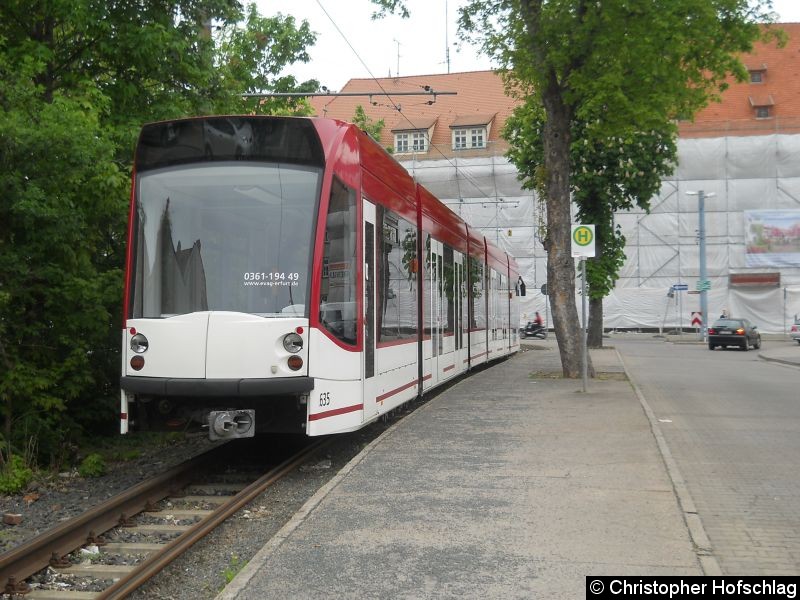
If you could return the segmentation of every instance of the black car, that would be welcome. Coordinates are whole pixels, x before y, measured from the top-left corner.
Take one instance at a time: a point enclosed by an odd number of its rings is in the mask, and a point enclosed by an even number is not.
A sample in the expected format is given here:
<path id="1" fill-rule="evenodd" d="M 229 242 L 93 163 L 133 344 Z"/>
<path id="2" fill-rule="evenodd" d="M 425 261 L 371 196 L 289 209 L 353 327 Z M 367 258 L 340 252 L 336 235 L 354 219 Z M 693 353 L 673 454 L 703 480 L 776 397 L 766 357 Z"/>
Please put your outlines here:
<path id="1" fill-rule="evenodd" d="M 751 323 L 746 319 L 730 318 L 723 318 L 716 321 L 712 326 L 708 328 L 708 344 L 709 350 L 713 350 L 718 346 L 724 347 L 729 346 L 737 346 L 746 351 L 752 346 L 756 349 L 759 349 L 761 345 L 761 337 L 755 325 Z"/>

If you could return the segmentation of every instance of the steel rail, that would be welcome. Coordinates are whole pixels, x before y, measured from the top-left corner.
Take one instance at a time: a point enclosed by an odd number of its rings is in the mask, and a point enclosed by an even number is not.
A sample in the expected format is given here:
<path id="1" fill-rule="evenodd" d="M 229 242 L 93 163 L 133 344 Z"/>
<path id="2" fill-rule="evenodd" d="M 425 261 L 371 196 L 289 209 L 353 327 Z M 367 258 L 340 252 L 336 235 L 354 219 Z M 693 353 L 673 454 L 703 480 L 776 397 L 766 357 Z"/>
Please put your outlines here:
<path id="1" fill-rule="evenodd" d="M 331 441 L 330 438 L 317 441 L 306 447 L 298 453 L 289 458 L 243 489 L 234 496 L 231 501 L 218 507 L 212 514 L 202 520 L 194 527 L 177 538 L 165 544 L 164 548 L 154 553 L 137 566 L 136 570 L 125 576 L 97 595 L 96 600 L 104 600 L 124 598 L 137 589 L 231 516 L 258 496 L 271 485 L 295 468 L 309 456 Z"/>
<path id="2" fill-rule="evenodd" d="M 52 559 L 58 560 L 103 533 L 118 525 L 124 516 L 130 516 L 144 511 L 146 506 L 153 504 L 168 496 L 170 492 L 188 484 L 196 470 L 209 462 L 220 450 L 215 449 L 197 456 L 154 477 L 138 484 L 71 519 L 0 555 L 0 592 L 12 590 L 27 578 L 48 566 Z"/>

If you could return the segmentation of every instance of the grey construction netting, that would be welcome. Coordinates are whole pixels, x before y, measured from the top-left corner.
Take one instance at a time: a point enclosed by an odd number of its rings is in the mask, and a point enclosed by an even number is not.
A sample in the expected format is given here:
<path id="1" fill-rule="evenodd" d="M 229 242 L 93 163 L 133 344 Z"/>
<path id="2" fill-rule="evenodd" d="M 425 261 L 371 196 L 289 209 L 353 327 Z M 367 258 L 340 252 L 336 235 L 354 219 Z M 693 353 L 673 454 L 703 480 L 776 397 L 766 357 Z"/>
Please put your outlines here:
<path id="1" fill-rule="evenodd" d="M 707 277 L 711 285 L 706 297 L 712 322 L 724 310 L 728 315 L 751 319 L 763 333 L 786 333 L 800 310 L 800 135 L 772 135 L 764 136 L 682 139 L 678 143 L 679 164 L 673 176 L 664 180 L 659 194 L 651 200 L 650 214 L 640 210 L 619 213 L 615 216 L 627 239 L 625 263 L 614 291 L 604 300 L 604 326 L 608 329 L 656 329 L 689 328 L 700 309 L 700 294 L 696 292 L 700 269 L 698 196 L 688 192 L 704 191 Z M 522 301 L 520 319 L 525 323 L 537 310 L 550 321 L 550 307 L 540 288 L 546 281 L 546 254 L 540 242 L 538 224 L 546 221 L 533 192 L 521 189 L 514 166 L 501 156 L 402 162 L 412 175 L 473 227 L 479 228 L 489 240 L 516 258 L 529 293 Z M 768 285 L 738 285 L 730 275 L 779 273 L 779 282 Z M 688 291 L 669 293 L 674 284 L 687 284 Z"/>

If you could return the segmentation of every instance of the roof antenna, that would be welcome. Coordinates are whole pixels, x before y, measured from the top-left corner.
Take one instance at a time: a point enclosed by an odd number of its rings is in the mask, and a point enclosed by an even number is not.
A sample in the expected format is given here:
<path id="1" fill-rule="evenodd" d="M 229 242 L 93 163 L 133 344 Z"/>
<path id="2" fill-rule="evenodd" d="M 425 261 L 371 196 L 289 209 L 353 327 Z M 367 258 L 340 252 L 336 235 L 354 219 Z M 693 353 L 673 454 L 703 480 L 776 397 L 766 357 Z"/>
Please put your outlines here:
<path id="1" fill-rule="evenodd" d="M 396 72 L 395 77 L 398 78 L 400 77 L 399 60 L 400 62 L 400 43 L 395 37 L 393 40 L 397 45 L 397 59 Z"/>
<path id="2" fill-rule="evenodd" d="M 450 74 L 450 64 L 449 41 L 449 33 L 448 35 L 449 27 L 449 18 L 448 5 L 447 0 L 445 0 L 445 49 L 447 70 L 447 74 Z"/>

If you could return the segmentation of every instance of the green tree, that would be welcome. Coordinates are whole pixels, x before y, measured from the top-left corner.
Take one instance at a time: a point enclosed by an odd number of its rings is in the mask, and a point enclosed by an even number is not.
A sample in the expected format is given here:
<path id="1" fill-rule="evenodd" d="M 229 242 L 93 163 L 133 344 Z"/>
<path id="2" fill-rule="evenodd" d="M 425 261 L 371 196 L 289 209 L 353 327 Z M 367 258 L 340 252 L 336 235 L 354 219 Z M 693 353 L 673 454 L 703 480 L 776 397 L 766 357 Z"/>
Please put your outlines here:
<path id="1" fill-rule="evenodd" d="M 242 91 L 293 90 L 294 78 L 279 76 L 286 64 L 307 58 L 304 49 L 314 38 L 306 23 L 298 24 L 290 17 L 261 18 L 252 6 L 246 15 L 234 0 L 167 0 L 161 3 L 77 0 L 7 0 L 0 5 L 3 29 L 0 35 L 0 411 L 5 449 L 0 458 L 26 447 L 35 438 L 41 459 L 59 462 L 65 455 L 64 448 L 86 428 L 113 430 L 117 414 L 122 276 L 130 183 L 131 152 L 141 123 L 187 115 L 255 109 L 252 101 L 242 100 Z M 292 110 L 288 102 L 274 109 Z"/>
<path id="2" fill-rule="evenodd" d="M 313 45 L 316 38 L 307 22 L 297 23 L 294 17 L 281 15 L 264 17 L 259 14 L 255 5 L 250 4 L 244 23 L 230 21 L 217 26 L 216 38 L 218 42 L 215 61 L 229 102 L 215 107 L 215 112 L 224 113 L 246 110 L 262 114 L 282 114 L 309 115 L 313 112 L 309 103 L 301 96 L 294 97 L 242 99 L 241 93 L 257 94 L 262 93 L 316 92 L 319 88 L 319 81 L 314 79 L 299 83 L 294 76 L 282 74 L 287 64 L 310 61 L 306 48 Z"/>
<path id="3" fill-rule="evenodd" d="M 725 88 L 725 79 L 730 73 L 742 78 L 746 72 L 736 54 L 751 50 L 753 41 L 762 34 L 757 22 L 769 19 L 770 0 L 603 0 L 499 0 L 492 2 L 474 0 L 461 10 L 460 32 L 481 44 L 484 51 L 502 64 L 510 91 L 541 105 L 544 115 L 542 132 L 543 160 L 536 175 L 543 188 L 548 217 L 544 245 L 548 255 L 548 289 L 552 299 L 554 326 L 565 377 L 581 376 L 580 329 L 575 300 L 575 269 L 570 250 L 571 215 L 570 210 L 572 140 L 576 122 L 583 124 L 581 131 L 590 141 L 608 139 L 633 131 L 664 131 L 664 124 L 680 116 L 691 116 Z"/>
<path id="4" fill-rule="evenodd" d="M 624 251 L 626 239 L 614 221 L 614 214 L 620 211 L 629 210 L 636 206 L 649 212 L 651 199 L 660 189 L 662 178 L 672 173 L 677 159 L 676 130 L 673 122 L 664 123 L 661 130 L 623 132 L 611 137 L 595 139 L 578 131 L 573 137 L 571 178 L 573 198 L 578 207 L 576 221 L 596 224 L 596 257 L 588 259 L 586 266 L 589 313 L 587 342 L 590 347 L 602 347 L 603 319 L 603 299 L 613 290 L 626 257 Z"/>
<path id="5" fill-rule="evenodd" d="M 567 378 L 581 376 L 580 327 L 575 300 L 575 268 L 571 253 L 571 174 L 573 139 L 576 123 L 590 141 L 623 136 L 632 131 L 665 131 L 664 126 L 677 117 L 689 117 L 723 91 L 728 74 L 743 78 L 746 72 L 736 54 L 752 50 L 752 44 L 761 34 L 759 23 L 770 20 L 771 0 L 473 0 L 460 9 L 459 32 L 464 40 L 477 44 L 500 64 L 510 92 L 542 108 L 542 162 L 525 169 L 521 175 L 534 178 L 530 185 L 541 187 L 546 207 L 546 235 L 543 242 L 548 255 L 547 279 L 563 373 Z M 373 0 L 383 11 L 400 12 L 407 10 L 402 0 Z"/>
<path id="6" fill-rule="evenodd" d="M 592 128 L 575 119 L 571 130 L 570 181 L 572 197 L 577 206 L 577 222 L 595 224 L 596 256 L 587 260 L 587 285 L 589 301 L 588 342 L 589 347 L 602 347 L 603 300 L 613 289 L 625 259 L 625 237 L 614 223 L 614 213 L 638 207 L 648 211 L 650 200 L 659 190 L 662 177 L 672 174 L 677 156 L 676 127 L 673 122 L 664 123 L 661 131 L 640 132 L 633 130 L 609 137 L 591 137 Z M 510 142 L 509 156 L 523 178 L 523 186 L 538 192 L 541 198 L 546 193 L 537 174 L 543 163 L 543 140 L 544 118 L 543 110 L 532 97 L 517 108 L 507 122 L 503 134 Z"/>
<path id="7" fill-rule="evenodd" d="M 381 119 L 374 121 L 367 115 L 362 105 L 358 104 L 355 109 L 355 113 L 351 121 L 376 141 L 380 141 L 380 137 L 385 124 L 385 120 Z"/>

